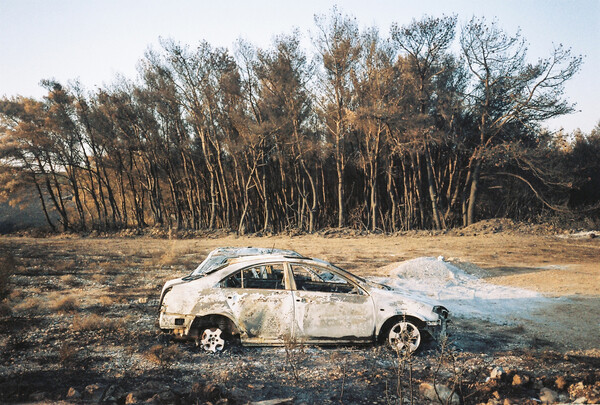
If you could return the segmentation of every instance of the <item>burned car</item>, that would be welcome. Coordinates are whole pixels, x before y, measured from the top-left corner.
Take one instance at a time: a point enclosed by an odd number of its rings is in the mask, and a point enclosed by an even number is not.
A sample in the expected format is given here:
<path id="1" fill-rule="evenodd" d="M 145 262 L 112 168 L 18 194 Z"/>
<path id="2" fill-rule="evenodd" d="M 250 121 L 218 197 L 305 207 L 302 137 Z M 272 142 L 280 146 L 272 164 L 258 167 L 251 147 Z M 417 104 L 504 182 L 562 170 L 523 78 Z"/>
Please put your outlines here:
<path id="1" fill-rule="evenodd" d="M 221 248 L 214 251 L 188 276 L 168 281 L 161 292 L 159 326 L 165 332 L 184 338 L 193 338 L 204 349 L 210 351 L 222 350 L 229 339 L 237 338 L 244 345 L 283 345 L 290 341 L 318 344 L 333 344 L 387 342 L 393 349 L 414 351 L 418 349 L 425 333 L 437 338 L 445 333 L 448 311 L 442 306 L 408 297 L 388 287 L 363 279 L 323 260 L 305 257 L 295 251 L 258 248 Z"/>

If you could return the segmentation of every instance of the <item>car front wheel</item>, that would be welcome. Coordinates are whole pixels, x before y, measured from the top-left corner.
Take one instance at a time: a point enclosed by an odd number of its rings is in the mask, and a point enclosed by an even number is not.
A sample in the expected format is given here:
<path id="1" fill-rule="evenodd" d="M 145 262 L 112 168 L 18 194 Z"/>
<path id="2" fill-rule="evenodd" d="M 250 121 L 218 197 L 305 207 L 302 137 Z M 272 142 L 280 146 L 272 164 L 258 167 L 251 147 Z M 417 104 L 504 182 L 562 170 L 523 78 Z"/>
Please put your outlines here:
<path id="1" fill-rule="evenodd" d="M 411 353 L 415 352 L 420 347 L 421 341 L 421 332 L 417 326 L 410 321 L 405 320 L 401 320 L 392 324 L 387 335 L 387 342 L 392 349 L 399 352 L 407 351 Z"/>

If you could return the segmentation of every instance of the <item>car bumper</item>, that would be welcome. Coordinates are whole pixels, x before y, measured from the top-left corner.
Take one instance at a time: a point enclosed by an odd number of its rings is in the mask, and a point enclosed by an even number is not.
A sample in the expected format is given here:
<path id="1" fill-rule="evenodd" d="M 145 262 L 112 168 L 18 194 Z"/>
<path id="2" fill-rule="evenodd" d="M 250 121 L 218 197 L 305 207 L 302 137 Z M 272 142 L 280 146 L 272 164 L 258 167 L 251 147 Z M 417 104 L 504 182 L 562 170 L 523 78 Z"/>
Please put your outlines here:
<path id="1" fill-rule="evenodd" d="M 447 337 L 447 325 L 450 321 L 447 319 L 440 319 L 436 321 L 427 322 L 425 328 L 424 328 L 435 340 L 440 341 Z"/>

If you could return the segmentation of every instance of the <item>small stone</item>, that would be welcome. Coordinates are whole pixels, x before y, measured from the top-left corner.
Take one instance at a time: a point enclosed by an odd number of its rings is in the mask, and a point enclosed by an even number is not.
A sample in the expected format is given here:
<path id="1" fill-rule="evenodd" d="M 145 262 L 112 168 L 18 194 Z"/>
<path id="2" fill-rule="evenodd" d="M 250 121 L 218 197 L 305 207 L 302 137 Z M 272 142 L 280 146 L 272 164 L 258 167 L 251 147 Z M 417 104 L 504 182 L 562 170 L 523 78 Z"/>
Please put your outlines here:
<path id="1" fill-rule="evenodd" d="M 501 399 L 499 398 L 501 397 L 498 391 L 494 391 L 492 394 L 493 397 L 497 399 Z"/>
<path id="2" fill-rule="evenodd" d="M 575 404 L 586 404 L 587 402 L 587 398 L 585 397 L 580 397 L 578 398 L 574 401 L 572 402 Z"/>
<path id="3" fill-rule="evenodd" d="M 35 392 L 29 395 L 29 399 L 35 401 L 41 401 L 45 399 L 46 397 L 46 393 L 44 392 Z"/>
<path id="4" fill-rule="evenodd" d="M 499 367 L 496 367 L 491 371 L 490 378 L 495 379 L 501 379 L 502 377 L 505 373 L 504 369 L 502 367 L 498 366 Z"/>
<path id="5" fill-rule="evenodd" d="M 162 403 L 160 398 L 159 394 L 156 394 L 147 400 L 145 402 L 149 404 L 160 404 Z"/>
<path id="6" fill-rule="evenodd" d="M 530 378 L 528 375 L 524 374 L 515 374 L 513 377 L 512 381 L 512 385 L 515 386 L 519 386 L 528 384 L 530 382 Z"/>
<path id="7" fill-rule="evenodd" d="M 176 398 L 176 396 L 172 391 L 168 390 L 160 393 L 159 392 L 159 397 L 162 402 L 165 403 L 165 402 L 168 403 L 175 402 Z"/>
<path id="8" fill-rule="evenodd" d="M 67 393 L 66 397 L 70 399 L 77 399 L 81 398 L 81 394 L 75 389 L 76 388 L 70 387 Z"/>
<path id="9" fill-rule="evenodd" d="M 570 402 L 570 398 L 567 394 L 561 393 L 560 392 L 558 399 L 560 403 L 566 403 Z"/>
<path id="10" fill-rule="evenodd" d="M 513 401 L 507 398 L 505 399 L 504 400 L 503 405 L 513 405 Z"/>
<path id="11" fill-rule="evenodd" d="M 129 393 L 125 398 L 125 404 L 134 404 L 138 402 L 134 394 L 135 393 Z"/>
<path id="12" fill-rule="evenodd" d="M 555 383 L 556 387 L 560 390 L 564 390 L 567 386 L 567 382 L 565 378 L 563 376 L 559 376 L 555 381 Z"/>
<path id="13" fill-rule="evenodd" d="M 87 399 L 94 403 L 99 403 L 103 395 L 103 389 L 97 384 L 91 384 L 86 386 L 83 392 L 83 396 Z"/>
<path id="14" fill-rule="evenodd" d="M 433 401 L 438 401 L 441 399 L 442 403 L 454 405 L 459 405 L 460 401 L 459 397 L 456 392 L 452 392 L 449 388 L 443 385 L 436 385 L 434 389 L 432 384 L 427 383 L 423 383 L 419 386 L 419 390 L 423 393 L 424 396 Z"/>
<path id="15" fill-rule="evenodd" d="M 523 382 L 521 376 L 519 374 L 515 374 L 513 377 L 512 384 L 514 386 L 519 386 L 523 384 Z"/>
<path id="16" fill-rule="evenodd" d="M 551 404 L 556 403 L 558 400 L 558 394 L 554 391 L 548 388 L 543 388 L 540 390 L 539 399 L 543 402 L 541 403 Z"/>

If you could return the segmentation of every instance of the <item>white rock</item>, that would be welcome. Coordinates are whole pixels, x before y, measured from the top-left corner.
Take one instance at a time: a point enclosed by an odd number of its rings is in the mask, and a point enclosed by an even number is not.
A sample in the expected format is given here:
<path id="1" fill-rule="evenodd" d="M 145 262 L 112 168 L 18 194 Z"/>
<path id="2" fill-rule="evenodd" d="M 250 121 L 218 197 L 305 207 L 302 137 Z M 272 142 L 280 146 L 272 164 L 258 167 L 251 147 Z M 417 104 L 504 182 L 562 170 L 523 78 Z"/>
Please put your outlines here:
<path id="1" fill-rule="evenodd" d="M 490 377 L 492 379 L 501 379 L 501 378 L 505 373 L 504 369 L 502 367 L 498 366 L 499 367 L 495 367 L 491 372 Z"/>
<path id="2" fill-rule="evenodd" d="M 542 388 L 540 391 L 539 397 L 542 402 L 542 403 L 551 404 L 556 403 L 558 400 L 558 394 L 554 391 L 548 388 Z"/>
<path id="3" fill-rule="evenodd" d="M 432 401 L 437 403 L 441 399 L 442 403 L 446 404 L 455 405 L 460 405 L 460 399 L 457 393 L 452 391 L 447 387 L 443 385 L 436 385 L 434 390 L 433 385 L 428 383 L 422 383 L 419 387 L 419 389 L 424 396 Z"/>

